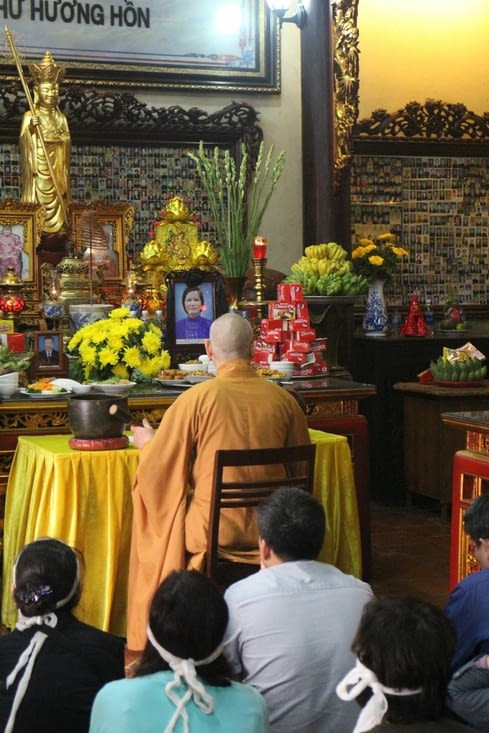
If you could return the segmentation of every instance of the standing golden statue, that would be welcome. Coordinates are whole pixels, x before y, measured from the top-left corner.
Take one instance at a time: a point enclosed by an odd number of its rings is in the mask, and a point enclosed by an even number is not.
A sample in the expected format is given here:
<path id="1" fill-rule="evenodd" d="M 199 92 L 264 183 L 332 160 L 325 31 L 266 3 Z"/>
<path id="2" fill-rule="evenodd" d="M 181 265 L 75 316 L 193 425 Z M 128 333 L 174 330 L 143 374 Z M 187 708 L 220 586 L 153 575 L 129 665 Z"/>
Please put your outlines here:
<path id="1" fill-rule="evenodd" d="M 34 85 L 34 97 L 32 109 L 24 113 L 19 140 L 21 156 L 22 186 L 22 201 L 43 204 L 46 214 L 44 232 L 57 233 L 65 229 L 68 222 L 67 210 L 71 199 L 70 188 L 70 173 L 71 141 L 67 118 L 59 108 L 59 83 L 63 77 L 65 69 L 55 64 L 51 54 L 48 50 L 40 63 L 34 63 L 29 66 Z"/>

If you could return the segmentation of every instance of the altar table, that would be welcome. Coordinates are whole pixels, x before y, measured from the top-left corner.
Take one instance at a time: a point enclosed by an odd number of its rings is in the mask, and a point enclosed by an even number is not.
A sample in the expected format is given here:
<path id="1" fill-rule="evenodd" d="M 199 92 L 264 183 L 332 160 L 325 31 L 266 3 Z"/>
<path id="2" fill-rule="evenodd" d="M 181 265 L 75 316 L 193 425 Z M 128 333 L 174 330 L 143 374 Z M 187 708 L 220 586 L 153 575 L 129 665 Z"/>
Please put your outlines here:
<path id="1" fill-rule="evenodd" d="M 69 435 L 19 436 L 7 488 L 4 537 L 2 612 L 2 624 L 11 629 L 16 623 L 16 609 L 11 597 L 10 580 L 15 559 L 21 547 L 39 537 L 50 536 L 63 540 L 83 552 L 86 565 L 82 597 L 74 613 L 80 620 L 121 636 L 126 634 L 126 599 L 132 511 L 131 488 L 138 461 L 138 450 L 132 447 L 123 450 L 89 451 L 72 450 L 68 445 Z M 334 564 L 345 572 L 361 577 L 360 535 L 356 495 L 350 449 L 346 437 L 310 429 L 311 440 L 317 445 L 314 492 L 325 508 L 327 520 L 327 534 L 319 559 Z"/>

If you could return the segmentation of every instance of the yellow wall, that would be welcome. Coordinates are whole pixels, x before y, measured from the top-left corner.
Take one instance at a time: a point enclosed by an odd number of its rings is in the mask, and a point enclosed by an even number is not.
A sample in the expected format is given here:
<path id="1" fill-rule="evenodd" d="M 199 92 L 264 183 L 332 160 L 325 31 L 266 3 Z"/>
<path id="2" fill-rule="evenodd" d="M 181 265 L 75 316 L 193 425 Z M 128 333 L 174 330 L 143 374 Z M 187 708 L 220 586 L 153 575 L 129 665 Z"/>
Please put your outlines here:
<path id="1" fill-rule="evenodd" d="M 463 102 L 469 110 L 479 113 L 489 110 L 488 88 L 489 76 L 489 0 L 359 0 L 360 66 L 360 119 L 371 116 L 372 111 L 381 108 L 393 113 L 411 101 L 423 102 L 428 98 L 439 99 L 446 102 Z"/>
<path id="2" fill-rule="evenodd" d="M 301 140 L 300 31 L 294 24 L 284 24 L 282 31 L 282 93 L 278 95 L 266 94 L 246 95 L 238 93 L 202 94 L 183 92 L 161 95 L 139 92 L 136 96 L 150 105 L 166 107 L 177 104 L 185 108 L 198 107 L 210 112 L 218 110 L 233 102 L 246 101 L 259 112 L 259 123 L 263 130 L 266 149 L 273 143 L 276 151 L 283 149 L 287 152 L 286 168 L 272 198 L 261 228 L 261 234 L 269 239 L 268 266 L 287 273 L 292 263 L 302 255 L 302 144 Z"/>

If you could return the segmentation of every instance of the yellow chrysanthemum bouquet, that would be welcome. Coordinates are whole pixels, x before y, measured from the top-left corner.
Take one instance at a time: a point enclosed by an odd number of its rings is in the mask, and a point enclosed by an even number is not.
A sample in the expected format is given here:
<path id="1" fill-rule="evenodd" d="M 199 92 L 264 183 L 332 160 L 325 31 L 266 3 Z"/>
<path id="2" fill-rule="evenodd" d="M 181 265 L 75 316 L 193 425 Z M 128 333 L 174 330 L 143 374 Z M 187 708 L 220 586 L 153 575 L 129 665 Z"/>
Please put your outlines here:
<path id="1" fill-rule="evenodd" d="M 375 242 L 367 238 L 360 239 L 359 246 L 354 249 L 352 253 L 352 262 L 354 271 L 366 277 L 370 282 L 374 280 L 389 280 L 392 275 L 396 272 L 401 259 L 408 256 L 408 252 L 403 248 L 397 245 L 397 238 L 395 234 L 391 233 L 386 233 L 378 236 Z"/>
<path id="2" fill-rule="evenodd" d="M 170 367 L 170 356 L 168 351 L 162 350 L 162 333 L 160 328 L 152 321 L 147 322 L 132 316 L 127 308 L 117 308 L 110 312 L 109 317 L 87 325 L 76 331 L 68 343 L 67 354 L 76 359 L 71 359 L 70 375 L 84 382 L 99 382 L 111 379 L 128 379 L 138 382 L 149 381 L 162 370 Z"/>

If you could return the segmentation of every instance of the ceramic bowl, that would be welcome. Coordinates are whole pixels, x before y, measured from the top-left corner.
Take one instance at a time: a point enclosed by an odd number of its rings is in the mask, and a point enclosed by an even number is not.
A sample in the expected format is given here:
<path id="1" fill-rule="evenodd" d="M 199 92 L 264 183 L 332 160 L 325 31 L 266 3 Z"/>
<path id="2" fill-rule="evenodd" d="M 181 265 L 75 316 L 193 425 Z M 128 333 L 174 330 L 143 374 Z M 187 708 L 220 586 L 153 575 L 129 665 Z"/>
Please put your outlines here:
<path id="1" fill-rule="evenodd" d="M 72 392 L 75 394 L 84 394 L 90 392 L 92 388 L 92 384 L 83 384 L 75 380 L 67 378 L 59 378 L 51 380 L 54 385 Z"/>
<path id="2" fill-rule="evenodd" d="M 182 363 L 178 364 L 179 370 L 187 372 L 198 372 L 207 373 L 208 365 L 204 363 L 199 362 L 197 363 Z"/>
<path id="3" fill-rule="evenodd" d="M 19 376 L 18 372 L 11 372 L 7 374 L 0 375 L 0 397 L 9 397 L 17 391 L 19 386 Z"/>
<path id="4" fill-rule="evenodd" d="M 294 375 L 295 364 L 292 362 L 283 360 L 281 361 L 274 361 L 270 362 L 269 367 L 271 370 L 282 373 L 285 378 L 289 379 Z"/>
<path id="5" fill-rule="evenodd" d="M 69 307 L 69 312 L 71 324 L 75 331 L 86 325 L 108 317 L 109 312 L 113 309 L 113 305 L 109 304 L 71 304 Z"/>

